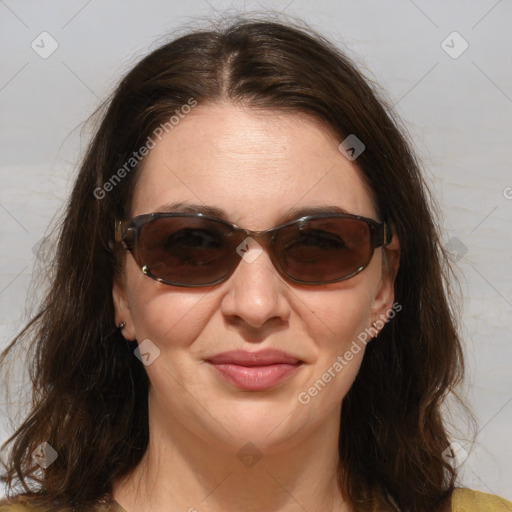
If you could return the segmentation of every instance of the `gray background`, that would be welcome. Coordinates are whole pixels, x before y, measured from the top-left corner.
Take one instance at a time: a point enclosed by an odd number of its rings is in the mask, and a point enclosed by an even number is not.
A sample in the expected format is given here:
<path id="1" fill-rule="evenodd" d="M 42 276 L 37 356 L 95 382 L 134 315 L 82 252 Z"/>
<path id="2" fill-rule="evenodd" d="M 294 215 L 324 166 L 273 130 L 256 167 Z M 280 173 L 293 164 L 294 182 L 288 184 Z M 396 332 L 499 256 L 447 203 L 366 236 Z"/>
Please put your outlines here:
<path id="1" fill-rule="evenodd" d="M 123 2 L 119 0 L 28 1 L 0 0 L 0 43 L 1 47 L 0 88 L 0 151 L 1 173 L 0 200 L 0 348 L 4 347 L 26 318 L 28 291 L 36 260 L 34 247 L 40 243 L 51 220 L 68 195 L 75 167 L 88 141 L 89 131 L 80 134 L 81 124 L 108 93 L 118 78 L 145 53 L 159 45 L 176 28 L 199 19 L 217 18 L 227 13 L 252 12 L 267 8 L 301 18 L 346 50 L 370 77 L 382 85 L 414 141 L 429 182 L 443 212 L 443 238 L 457 261 L 464 296 L 462 329 L 467 351 L 469 374 L 466 392 L 479 422 L 477 441 L 472 447 L 463 437 L 454 437 L 470 455 L 462 464 L 462 484 L 512 499 L 511 443 L 512 393 L 510 326 L 512 318 L 512 287 L 510 222 L 512 214 L 512 174 L 508 163 L 512 129 L 512 68 L 510 61 L 512 42 L 512 2 L 505 0 L 444 1 L 406 0 L 378 1 L 289 0 L 282 2 L 224 2 L 211 0 Z M 51 42 L 42 32 L 47 31 L 59 46 L 46 60 L 30 47 L 33 41 L 48 50 Z M 4 442 L 10 429 L 4 406 L 0 411 L 0 442 Z M 465 425 L 460 419 L 456 425 L 464 431 Z"/>

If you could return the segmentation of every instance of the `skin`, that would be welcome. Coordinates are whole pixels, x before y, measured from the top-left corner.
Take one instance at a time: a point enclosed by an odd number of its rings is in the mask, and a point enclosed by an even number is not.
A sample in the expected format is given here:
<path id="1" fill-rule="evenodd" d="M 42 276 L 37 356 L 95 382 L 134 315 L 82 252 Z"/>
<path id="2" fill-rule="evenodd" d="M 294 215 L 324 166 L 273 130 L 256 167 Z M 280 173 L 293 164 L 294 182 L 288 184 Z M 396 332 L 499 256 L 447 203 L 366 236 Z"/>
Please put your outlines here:
<path id="1" fill-rule="evenodd" d="M 113 291 L 117 323 L 127 322 L 122 334 L 128 339 L 151 340 L 161 353 L 146 369 L 150 380 L 149 403 L 150 443 L 143 460 L 128 477 L 113 482 L 113 497 L 129 512 L 181 510 L 219 512 L 242 510 L 248 512 L 314 510 L 350 511 L 336 483 L 337 449 L 342 401 L 357 374 L 365 350 L 361 350 L 307 405 L 301 404 L 296 397 L 319 379 L 362 331 L 387 314 L 393 303 L 393 282 L 383 263 L 383 248 L 377 248 L 367 269 L 347 281 L 319 286 L 303 286 L 283 280 L 264 251 L 251 264 L 242 261 L 228 281 L 211 287 L 185 288 L 164 285 L 142 274 L 130 253 L 126 251 L 124 271 L 116 281 Z M 134 192 L 131 216 L 157 211 L 166 203 L 181 201 L 211 205 L 225 209 L 229 221 L 247 229 L 263 230 L 277 225 L 288 208 L 300 206 L 336 205 L 352 213 L 378 220 L 370 191 L 366 187 L 355 164 L 339 153 L 339 141 L 322 123 L 306 115 L 258 111 L 228 104 L 198 106 L 157 144 L 147 157 Z M 304 363 L 293 376 L 267 391 L 243 391 L 227 383 L 204 359 L 233 348 L 253 351 L 275 347 L 294 355 Z M 236 454 L 250 441 L 261 457 L 255 465 L 247 468 Z M 398 261 L 397 237 L 385 250 L 389 260 Z"/>

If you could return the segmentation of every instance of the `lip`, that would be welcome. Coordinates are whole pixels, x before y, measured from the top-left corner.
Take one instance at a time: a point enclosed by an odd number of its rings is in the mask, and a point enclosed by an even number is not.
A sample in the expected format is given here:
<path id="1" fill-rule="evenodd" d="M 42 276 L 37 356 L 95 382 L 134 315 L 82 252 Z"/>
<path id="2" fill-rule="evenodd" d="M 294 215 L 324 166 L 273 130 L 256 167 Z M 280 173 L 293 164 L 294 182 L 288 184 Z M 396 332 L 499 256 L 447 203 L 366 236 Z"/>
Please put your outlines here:
<path id="1" fill-rule="evenodd" d="M 259 391 L 271 388 L 293 375 L 302 364 L 302 361 L 291 355 L 279 350 L 269 349 L 256 352 L 244 351 L 230 351 L 218 354 L 206 360 L 210 365 L 216 369 L 225 380 L 243 390 Z"/>

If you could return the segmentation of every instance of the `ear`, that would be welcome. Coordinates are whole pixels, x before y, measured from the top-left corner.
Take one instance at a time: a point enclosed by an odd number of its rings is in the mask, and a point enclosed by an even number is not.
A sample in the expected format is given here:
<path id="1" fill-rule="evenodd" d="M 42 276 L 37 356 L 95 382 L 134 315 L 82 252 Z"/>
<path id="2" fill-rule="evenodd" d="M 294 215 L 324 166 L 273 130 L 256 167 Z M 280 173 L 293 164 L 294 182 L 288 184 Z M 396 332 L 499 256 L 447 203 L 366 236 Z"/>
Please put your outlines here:
<path id="1" fill-rule="evenodd" d="M 126 324 L 121 331 L 122 334 L 125 339 L 134 341 L 136 338 L 132 315 L 127 296 L 125 284 L 123 278 L 119 275 L 114 278 L 112 293 L 115 313 L 115 318 L 116 326 L 124 322 Z"/>
<path id="2" fill-rule="evenodd" d="M 387 246 L 383 247 L 382 277 L 376 292 L 372 308 L 372 326 L 379 332 L 384 326 L 391 312 L 395 310 L 394 303 L 394 283 L 396 275 L 398 271 L 400 258 L 400 243 L 397 235 L 393 230 L 393 237 L 391 241 Z"/>

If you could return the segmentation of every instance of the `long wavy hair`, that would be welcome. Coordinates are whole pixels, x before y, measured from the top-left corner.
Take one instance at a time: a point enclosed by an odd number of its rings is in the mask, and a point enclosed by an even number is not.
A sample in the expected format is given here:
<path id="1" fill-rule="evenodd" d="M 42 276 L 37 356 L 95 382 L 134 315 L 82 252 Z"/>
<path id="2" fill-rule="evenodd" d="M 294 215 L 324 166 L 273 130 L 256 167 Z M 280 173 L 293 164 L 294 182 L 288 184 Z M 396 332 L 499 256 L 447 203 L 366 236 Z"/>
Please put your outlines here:
<path id="1" fill-rule="evenodd" d="M 125 340 L 114 323 L 112 284 L 120 263 L 112 248 L 115 219 L 126 219 L 140 162 L 114 181 L 113 176 L 145 144 L 154 131 L 194 99 L 198 106 L 228 101 L 249 108 L 308 114 L 321 120 L 341 140 L 354 133 L 366 146 L 356 163 L 361 176 L 372 191 L 379 215 L 394 225 L 401 244 L 400 265 L 395 280 L 395 299 L 403 308 L 382 330 L 376 342 L 368 344 L 358 376 L 343 401 L 339 438 L 340 486 L 355 510 L 368 510 L 375 492 L 387 498 L 390 510 L 427 512 L 447 510 L 457 473 L 442 456 L 450 442 L 441 412 L 446 396 L 455 390 L 463 375 L 463 357 L 449 285 L 450 267 L 440 242 L 436 210 L 405 131 L 378 90 L 340 49 L 304 24 L 237 18 L 205 28 L 190 30 L 151 52 L 128 72 L 96 114 L 100 120 L 85 154 L 60 225 L 49 289 L 32 319 L 1 355 L 2 367 L 14 345 L 29 341 L 32 400 L 27 416 L 2 448 L 12 444 L 3 478 L 10 496 L 16 482 L 33 505 L 53 503 L 53 510 L 88 510 L 110 491 L 112 481 L 130 472 L 140 461 L 148 445 L 148 378 L 143 366 L 133 354 L 136 344 Z M 55 449 L 59 457 L 42 472 L 30 454 L 45 441 Z"/>

